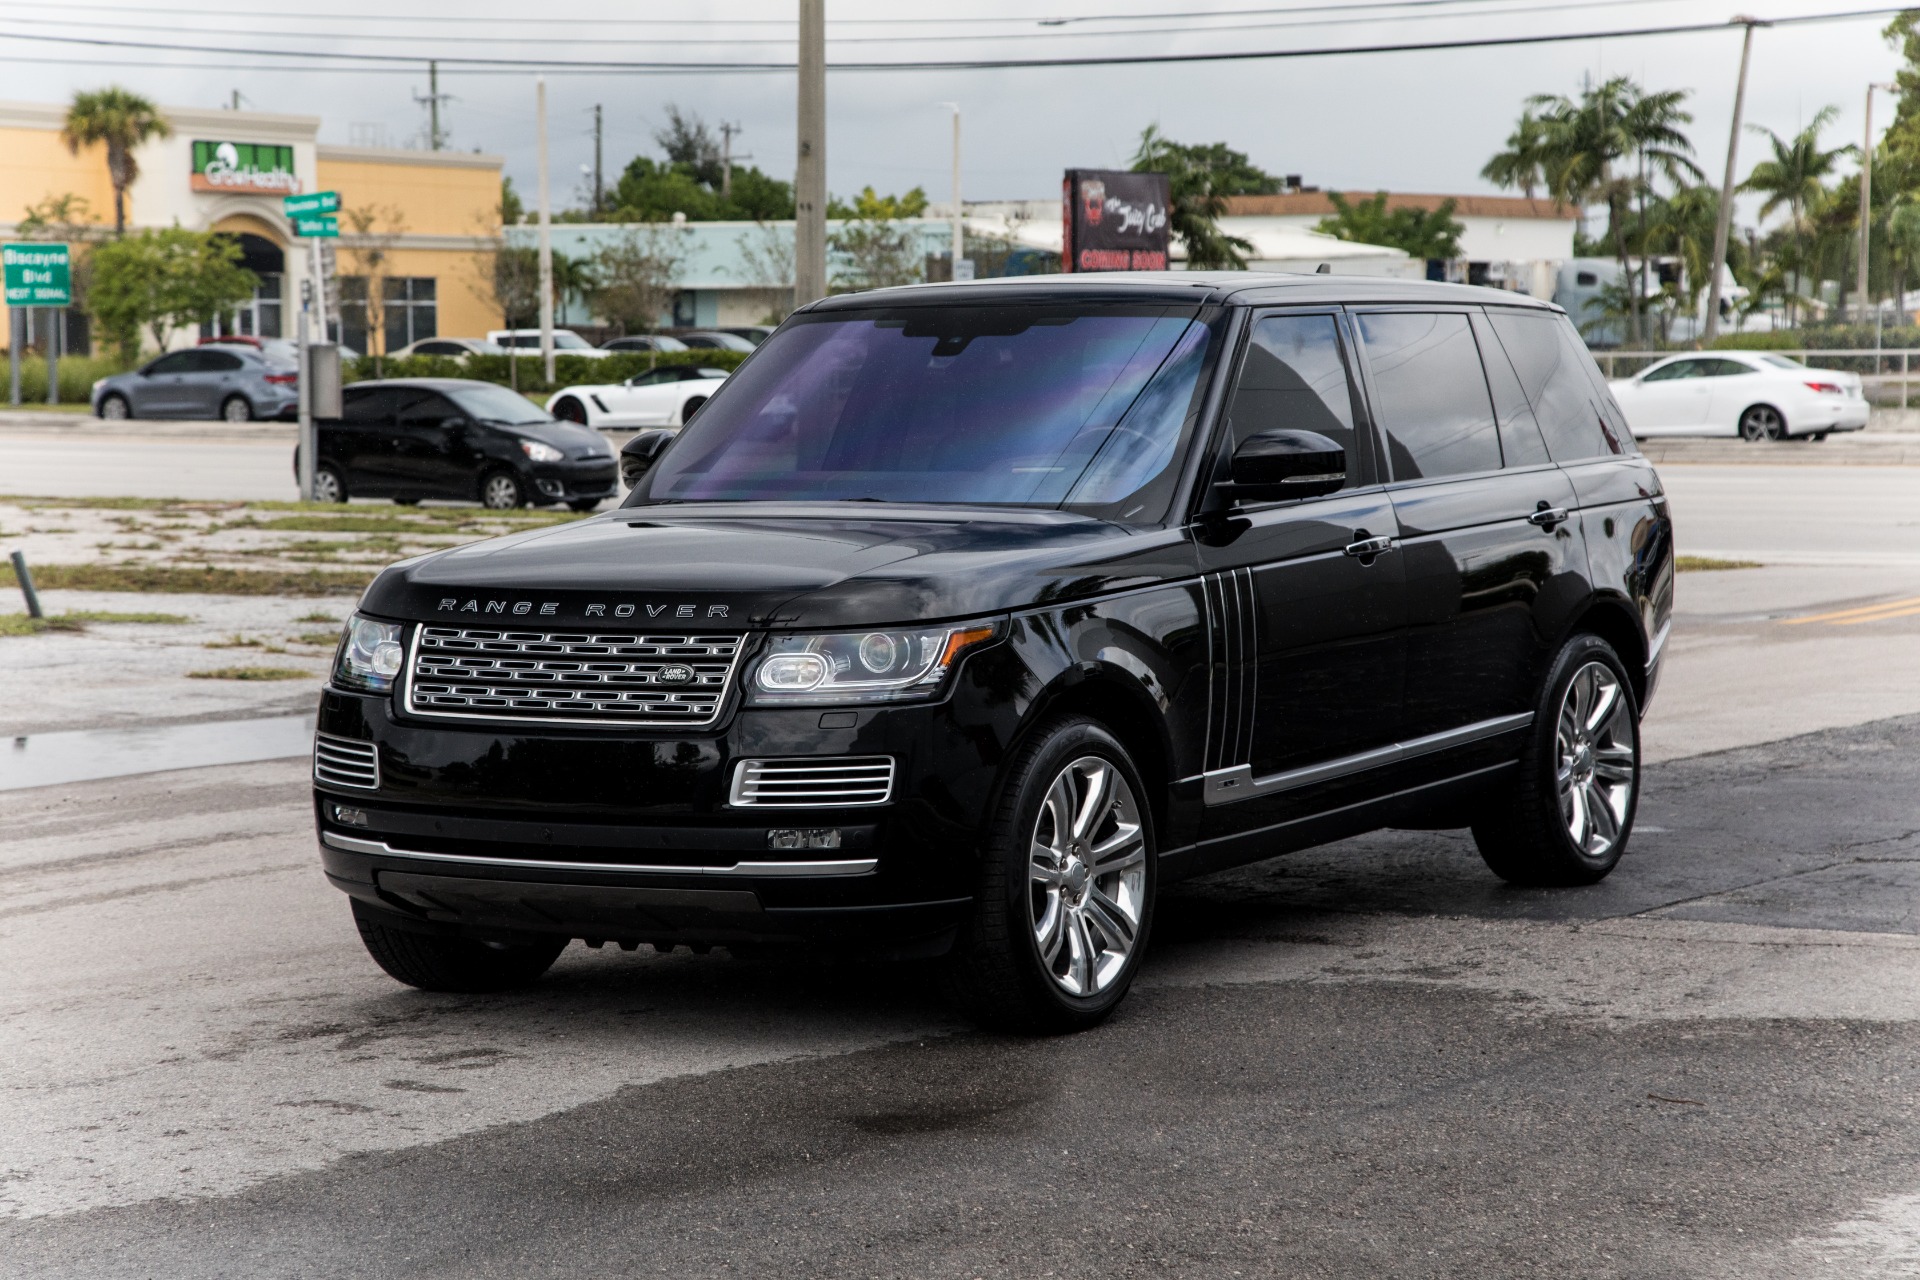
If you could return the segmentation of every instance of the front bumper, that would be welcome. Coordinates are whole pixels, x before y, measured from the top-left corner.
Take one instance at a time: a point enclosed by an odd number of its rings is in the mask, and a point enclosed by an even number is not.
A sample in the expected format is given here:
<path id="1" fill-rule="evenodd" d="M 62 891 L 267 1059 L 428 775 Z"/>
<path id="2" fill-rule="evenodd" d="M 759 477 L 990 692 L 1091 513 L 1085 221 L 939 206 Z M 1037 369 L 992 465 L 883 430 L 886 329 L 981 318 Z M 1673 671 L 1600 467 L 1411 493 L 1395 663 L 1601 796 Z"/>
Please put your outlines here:
<path id="1" fill-rule="evenodd" d="M 537 501 L 558 502 L 603 499 L 617 495 L 617 462 L 611 457 L 530 465 L 526 472 L 530 495 Z"/>
<path id="2" fill-rule="evenodd" d="M 377 787 L 349 787 L 315 779 L 315 813 L 323 865 L 335 887 L 426 928 L 489 938 L 535 933 L 636 942 L 732 943 L 808 941 L 904 955 L 944 951 L 973 900 L 980 832 L 1007 734 L 969 721 L 966 699 L 892 708 L 740 710 L 720 729 L 703 733 L 581 730 L 553 726 L 437 720 L 397 713 L 391 700 L 328 689 L 323 695 L 318 728 L 328 738 L 373 743 L 379 766 Z M 886 803 L 837 807 L 757 807 L 732 803 L 732 781 L 741 760 L 885 755 L 896 762 Z M 794 832 L 837 832 L 837 848 L 790 848 Z"/>

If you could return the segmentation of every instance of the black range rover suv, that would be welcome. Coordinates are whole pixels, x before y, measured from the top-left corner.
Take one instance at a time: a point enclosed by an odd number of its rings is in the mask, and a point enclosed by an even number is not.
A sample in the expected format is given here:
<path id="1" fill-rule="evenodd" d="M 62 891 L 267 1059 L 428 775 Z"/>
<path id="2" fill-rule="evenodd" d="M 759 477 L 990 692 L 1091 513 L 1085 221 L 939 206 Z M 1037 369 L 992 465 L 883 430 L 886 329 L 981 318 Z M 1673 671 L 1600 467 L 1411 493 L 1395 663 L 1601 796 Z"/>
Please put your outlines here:
<path id="1" fill-rule="evenodd" d="M 1146 950 L 1159 885 L 1380 827 L 1469 828 L 1493 873 L 1518 884 L 1588 884 L 1611 871 L 1630 836 L 1639 780 L 1638 723 L 1653 690 L 1672 606 L 1673 538 L 1661 486 L 1564 313 L 1511 293 L 1374 279 L 1182 273 L 1089 275 L 920 287 L 838 297 L 805 307 L 759 348 L 678 436 L 642 432 L 622 452 L 631 491 L 622 508 L 581 522 L 436 553 L 385 570 L 349 621 L 319 714 L 315 805 L 323 860 L 374 958 L 398 980 L 431 990 L 485 990 L 537 977 L 569 942 L 746 947 L 798 940 L 938 958 L 962 1007 L 993 1024 L 1060 1029 L 1092 1024 L 1121 1000 Z"/>

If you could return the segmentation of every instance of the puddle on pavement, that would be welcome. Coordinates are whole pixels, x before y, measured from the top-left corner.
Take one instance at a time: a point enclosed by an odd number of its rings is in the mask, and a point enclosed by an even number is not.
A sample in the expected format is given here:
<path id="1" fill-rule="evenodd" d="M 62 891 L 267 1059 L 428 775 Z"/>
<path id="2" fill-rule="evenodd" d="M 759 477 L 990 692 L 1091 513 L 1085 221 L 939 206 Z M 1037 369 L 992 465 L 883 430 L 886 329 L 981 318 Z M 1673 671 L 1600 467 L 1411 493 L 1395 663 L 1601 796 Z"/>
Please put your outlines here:
<path id="1" fill-rule="evenodd" d="M 256 762 L 307 755 L 311 752 L 316 717 L 307 715 L 150 727 L 128 727 L 43 733 L 0 739 L 0 791 L 4 791 L 189 768 Z"/>

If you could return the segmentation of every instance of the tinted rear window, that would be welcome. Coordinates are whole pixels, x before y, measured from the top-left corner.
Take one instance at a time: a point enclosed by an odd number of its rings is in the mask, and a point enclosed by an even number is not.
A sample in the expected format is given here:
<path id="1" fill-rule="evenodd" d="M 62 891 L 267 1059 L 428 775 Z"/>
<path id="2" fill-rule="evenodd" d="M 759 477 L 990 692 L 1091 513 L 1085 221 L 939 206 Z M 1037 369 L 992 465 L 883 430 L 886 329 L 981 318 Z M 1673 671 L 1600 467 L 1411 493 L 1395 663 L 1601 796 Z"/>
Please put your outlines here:
<path id="1" fill-rule="evenodd" d="M 1372 375 L 1375 414 L 1387 438 L 1394 480 L 1463 474 L 1500 469 L 1502 457 L 1487 381 L 1466 314 L 1395 312 L 1363 314 L 1359 322 Z"/>
<path id="2" fill-rule="evenodd" d="M 1519 376 L 1554 461 L 1562 463 L 1627 452 L 1601 398 L 1604 387 L 1590 357 L 1566 320 L 1550 313 L 1492 312 L 1492 325 Z"/>

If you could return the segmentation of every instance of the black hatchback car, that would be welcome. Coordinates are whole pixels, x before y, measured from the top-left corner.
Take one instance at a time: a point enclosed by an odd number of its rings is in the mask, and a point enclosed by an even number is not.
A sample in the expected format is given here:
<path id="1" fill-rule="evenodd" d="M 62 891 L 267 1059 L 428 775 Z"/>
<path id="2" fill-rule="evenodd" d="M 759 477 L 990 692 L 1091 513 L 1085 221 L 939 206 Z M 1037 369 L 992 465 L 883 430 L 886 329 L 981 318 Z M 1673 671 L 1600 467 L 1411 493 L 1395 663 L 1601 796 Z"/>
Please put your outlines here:
<path id="1" fill-rule="evenodd" d="M 1114 1008 L 1143 960 L 1162 884 L 1382 827 L 1469 828 L 1493 874 L 1522 885 L 1590 884 L 1610 872 L 1630 839 L 1640 778 L 1639 721 L 1654 691 L 1673 603 L 1672 532 L 1664 493 L 1564 312 L 1507 292 L 1381 279 L 1185 273 L 959 283 L 834 297 L 802 309 L 761 346 L 678 435 L 643 431 L 622 452 L 634 486 L 621 509 L 578 523 L 428 555 L 383 572 L 349 620 L 319 715 L 314 777 L 321 856 L 374 958 L 398 980 L 433 990 L 485 990 L 535 978 L 567 942 L 744 947 L 804 941 L 939 959 L 953 995 L 980 1020 L 1030 1028 L 1085 1027 Z"/>
<path id="2" fill-rule="evenodd" d="M 345 502 L 351 497 L 383 497 L 407 504 L 429 498 L 477 501 L 492 509 L 563 503 L 577 510 L 590 510 L 615 494 L 617 466 L 611 445 L 597 431 L 558 421 L 520 394 L 493 383 L 465 379 L 421 378 L 361 382 L 344 387 L 341 418 L 319 420 L 315 492 L 320 501 Z"/>

